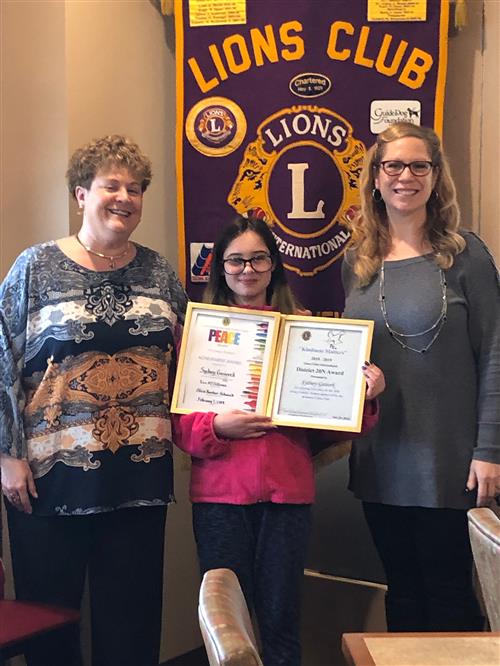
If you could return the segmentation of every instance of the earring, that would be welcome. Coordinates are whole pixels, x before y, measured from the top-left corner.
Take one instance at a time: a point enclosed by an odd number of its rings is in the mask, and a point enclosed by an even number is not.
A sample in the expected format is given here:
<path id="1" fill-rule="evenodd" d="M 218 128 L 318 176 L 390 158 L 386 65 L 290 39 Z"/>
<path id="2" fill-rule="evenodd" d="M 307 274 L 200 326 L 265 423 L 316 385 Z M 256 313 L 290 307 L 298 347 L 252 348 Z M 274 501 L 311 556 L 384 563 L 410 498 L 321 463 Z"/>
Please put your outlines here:
<path id="1" fill-rule="evenodd" d="M 374 188 L 372 191 L 372 199 L 377 203 L 383 201 L 381 193 L 379 189 L 378 188 Z"/>

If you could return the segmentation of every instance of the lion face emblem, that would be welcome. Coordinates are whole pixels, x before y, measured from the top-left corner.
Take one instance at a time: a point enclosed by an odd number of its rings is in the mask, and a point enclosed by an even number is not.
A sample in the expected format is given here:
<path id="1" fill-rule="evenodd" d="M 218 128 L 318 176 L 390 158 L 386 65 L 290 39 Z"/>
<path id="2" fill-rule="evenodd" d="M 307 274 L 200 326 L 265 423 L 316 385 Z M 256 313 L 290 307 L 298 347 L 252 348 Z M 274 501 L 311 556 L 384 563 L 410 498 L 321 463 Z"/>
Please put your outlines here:
<path id="1" fill-rule="evenodd" d="M 258 209 L 266 210 L 266 184 L 269 177 L 269 157 L 261 147 L 261 141 L 257 141 L 248 145 L 244 153 L 244 157 L 239 167 L 238 173 L 227 199 L 228 203 L 241 215 L 252 209 Z"/>

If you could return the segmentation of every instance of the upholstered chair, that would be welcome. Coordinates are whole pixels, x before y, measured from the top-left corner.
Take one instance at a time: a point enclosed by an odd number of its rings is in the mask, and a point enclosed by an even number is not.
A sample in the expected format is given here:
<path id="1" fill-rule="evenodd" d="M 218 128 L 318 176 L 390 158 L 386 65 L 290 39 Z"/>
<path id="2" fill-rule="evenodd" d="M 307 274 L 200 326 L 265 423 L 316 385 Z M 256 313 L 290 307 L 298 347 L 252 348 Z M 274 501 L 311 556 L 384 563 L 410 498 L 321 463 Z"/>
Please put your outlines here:
<path id="1" fill-rule="evenodd" d="M 198 612 L 200 627 L 209 661 L 210 666 L 263 666 L 258 651 L 249 613 L 240 585 L 234 572 L 228 569 L 214 569 L 205 574 L 200 588 Z"/>
<path id="2" fill-rule="evenodd" d="M 500 519 L 490 508 L 475 508 L 468 511 L 469 531 L 474 560 L 489 622 L 492 631 L 500 631 Z"/>
<path id="3" fill-rule="evenodd" d="M 79 612 L 75 610 L 27 602 L 4 599 L 4 582 L 5 576 L 3 563 L 0 557 L 0 666 L 4 663 L 7 658 L 24 653 L 30 642 L 46 633 L 58 630 L 68 625 L 78 623 L 80 618 Z"/>

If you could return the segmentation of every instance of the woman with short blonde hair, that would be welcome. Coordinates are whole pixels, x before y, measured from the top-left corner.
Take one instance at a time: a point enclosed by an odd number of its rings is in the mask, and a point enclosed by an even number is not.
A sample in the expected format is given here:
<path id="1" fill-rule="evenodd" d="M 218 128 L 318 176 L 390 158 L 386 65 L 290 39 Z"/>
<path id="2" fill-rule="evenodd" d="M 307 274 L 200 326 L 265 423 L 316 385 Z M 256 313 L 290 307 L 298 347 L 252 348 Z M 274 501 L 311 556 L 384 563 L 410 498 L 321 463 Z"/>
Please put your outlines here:
<path id="1" fill-rule="evenodd" d="M 129 239 L 141 220 L 143 197 L 151 179 L 151 162 L 130 138 L 112 134 L 93 141 L 75 151 L 70 160 L 67 174 L 69 189 L 81 209 L 81 226 L 76 234 L 28 248 L 17 259 L 0 288 L 0 454 L 2 490 L 6 499 L 15 588 L 17 599 L 79 608 L 87 572 L 91 611 L 92 663 L 96 666 L 158 666 L 161 626 L 164 536 L 167 506 L 173 499 L 173 467 L 169 398 L 169 374 L 174 372 L 176 346 L 186 306 L 186 295 L 168 262 L 156 252 Z M 27 665 L 75 666 L 81 664 L 79 629 L 69 628 L 35 641 L 26 652 Z"/>

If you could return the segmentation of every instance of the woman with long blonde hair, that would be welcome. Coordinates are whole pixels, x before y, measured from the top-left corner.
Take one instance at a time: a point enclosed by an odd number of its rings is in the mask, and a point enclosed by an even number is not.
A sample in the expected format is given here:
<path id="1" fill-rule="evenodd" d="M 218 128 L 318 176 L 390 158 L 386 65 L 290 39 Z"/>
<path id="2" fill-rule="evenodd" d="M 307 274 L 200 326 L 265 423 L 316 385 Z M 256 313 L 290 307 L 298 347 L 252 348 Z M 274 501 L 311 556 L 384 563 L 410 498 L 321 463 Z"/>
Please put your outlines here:
<path id="1" fill-rule="evenodd" d="M 352 244 L 342 270 L 346 297 L 345 316 L 370 318 L 376 321 L 372 358 L 384 371 L 388 387 L 381 398 L 381 418 L 374 431 L 353 443 L 350 488 L 363 503 L 364 512 L 387 576 L 386 614 L 389 631 L 453 631 L 482 629 L 483 621 L 471 584 L 472 559 L 467 530 L 467 509 L 489 503 L 500 490 L 500 415 L 499 290 L 498 273 L 486 246 L 475 234 L 459 229 L 460 216 L 451 172 L 435 131 L 407 123 L 396 123 L 379 135 L 374 146 L 368 151 L 361 179 L 361 212 L 352 224 Z"/>

